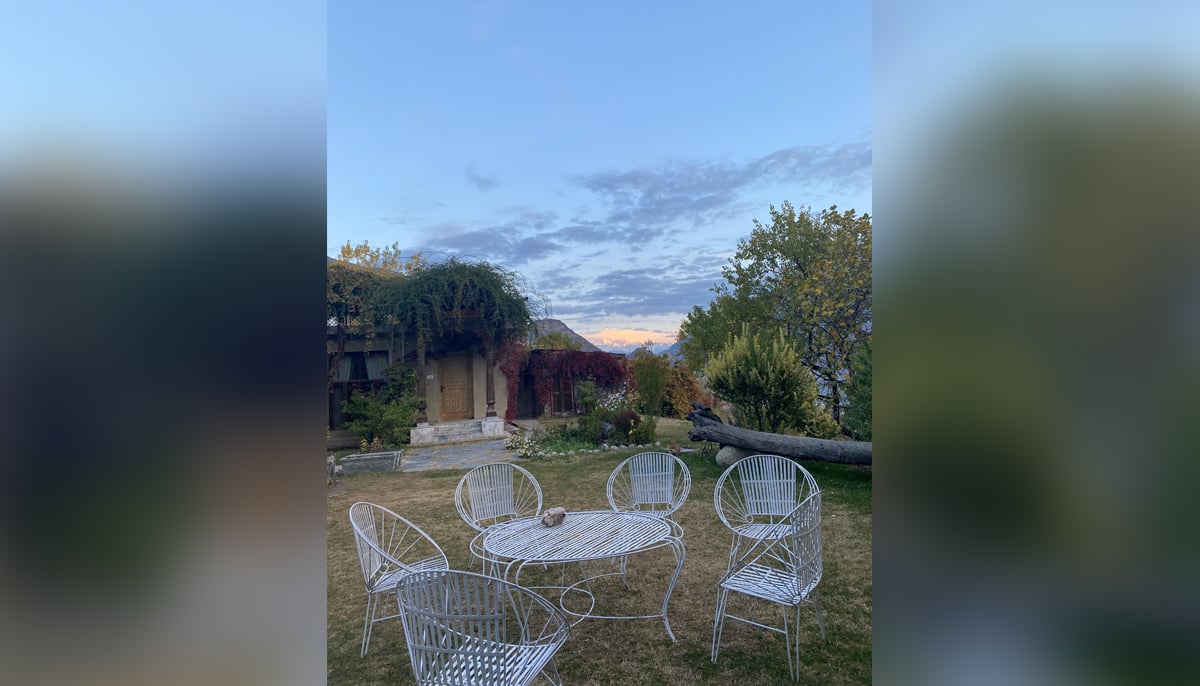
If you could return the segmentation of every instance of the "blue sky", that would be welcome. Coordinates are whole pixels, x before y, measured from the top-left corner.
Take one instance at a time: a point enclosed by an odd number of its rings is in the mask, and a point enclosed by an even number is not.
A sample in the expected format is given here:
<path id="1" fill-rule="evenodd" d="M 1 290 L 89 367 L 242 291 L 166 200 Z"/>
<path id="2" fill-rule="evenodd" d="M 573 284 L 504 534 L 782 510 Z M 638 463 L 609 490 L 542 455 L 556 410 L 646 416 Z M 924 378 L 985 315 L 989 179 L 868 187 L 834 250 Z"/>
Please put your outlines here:
<path id="1" fill-rule="evenodd" d="M 604 347 L 650 340 L 671 341 L 686 311 L 709 302 L 721 269 L 756 219 L 766 219 L 768 206 L 789 199 L 793 204 L 871 210 L 871 3 L 857 1 L 813 3 L 505 3 L 333 3 L 328 8 L 328 251 L 333 256 L 345 241 L 390 244 L 437 259 L 454 254 L 492 261 L 522 273 L 530 287 L 549 297 L 554 316 Z"/>

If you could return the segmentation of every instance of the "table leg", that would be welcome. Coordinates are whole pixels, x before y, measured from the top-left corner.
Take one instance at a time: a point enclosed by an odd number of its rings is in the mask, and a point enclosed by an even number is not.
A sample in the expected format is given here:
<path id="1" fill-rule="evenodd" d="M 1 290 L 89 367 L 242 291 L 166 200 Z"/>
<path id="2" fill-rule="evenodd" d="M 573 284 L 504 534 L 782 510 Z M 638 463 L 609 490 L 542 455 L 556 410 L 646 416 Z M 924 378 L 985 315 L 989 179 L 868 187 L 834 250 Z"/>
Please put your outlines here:
<path id="1" fill-rule="evenodd" d="M 669 545 L 676 560 L 676 567 L 663 601 L 662 614 L 665 627 L 669 637 L 674 643 L 676 639 L 671 629 L 668 616 L 668 603 L 681 573 L 686 555 L 686 549 L 681 538 L 673 537 L 669 537 Z"/>

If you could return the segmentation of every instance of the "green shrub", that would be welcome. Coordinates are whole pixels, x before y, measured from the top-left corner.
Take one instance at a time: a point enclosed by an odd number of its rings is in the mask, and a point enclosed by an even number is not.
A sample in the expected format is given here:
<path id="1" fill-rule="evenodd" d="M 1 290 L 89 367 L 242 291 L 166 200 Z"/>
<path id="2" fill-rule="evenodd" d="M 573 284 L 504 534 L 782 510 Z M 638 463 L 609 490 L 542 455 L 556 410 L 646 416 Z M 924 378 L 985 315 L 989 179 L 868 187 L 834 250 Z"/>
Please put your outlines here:
<path id="1" fill-rule="evenodd" d="M 620 436 L 627 436 L 631 431 L 639 419 L 638 414 L 631 410 L 623 410 L 614 414 L 612 421 L 613 427 L 613 431 Z"/>
<path id="2" fill-rule="evenodd" d="M 416 417 L 424 401 L 415 392 L 416 384 L 414 370 L 396 363 L 385 370 L 385 385 L 374 393 L 352 392 L 350 398 L 341 405 L 347 419 L 347 428 L 359 436 L 373 448 L 395 448 L 409 442 L 409 429 L 415 425 Z"/>
<path id="3" fill-rule="evenodd" d="M 655 418 L 649 417 L 634 425 L 630 433 L 631 442 L 638 445 L 651 444 L 655 441 L 657 425 Z"/>
<path id="4" fill-rule="evenodd" d="M 773 335 L 765 333 L 752 333 L 744 326 L 742 336 L 731 337 L 725 348 L 709 361 L 705 371 L 710 389 L 719 397 L 731 403 L 744 423 L 754 429 L 775 433 L 794 427 L 808 431 L 821 428 L 824 422 L 815 414 L 827 412 L 817 403 L 816 381 L 793 343 L 779 330 Z"/>

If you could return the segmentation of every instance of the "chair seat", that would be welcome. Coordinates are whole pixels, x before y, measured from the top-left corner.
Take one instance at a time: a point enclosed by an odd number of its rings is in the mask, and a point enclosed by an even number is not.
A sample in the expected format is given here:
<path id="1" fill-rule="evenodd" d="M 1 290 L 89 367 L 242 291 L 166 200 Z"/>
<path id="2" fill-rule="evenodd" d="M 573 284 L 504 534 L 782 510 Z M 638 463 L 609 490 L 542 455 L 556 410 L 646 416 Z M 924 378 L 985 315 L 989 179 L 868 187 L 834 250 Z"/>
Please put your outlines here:
<path id="1" fill-rule="evenodd" d="M 411 562 L 411 569 L 397 568 L 380 576 L 370 590 L 371 594 L 390 592 L 395 588 L 397 582 L 402 576 L 420 571 L 448 569 L 443 557 L 431 557 L 419 561 Z"/>
<path id="2" fill-rule="evenodd" d="M 759 564 L 750 564 L 720 582 L 720 586 L 729 590 L 787 606 L 793 606 L 805 601 L 820 579 L 815 579 L 803 587 L 798 586 L 796 574 Z"/>
<path id="3" fill-rule="evenodd" d="M 779 536 L 771 536 L 778 524 L 744 524 L 732 527 L 732 529 L 738 536 L 760 540 L 773 540 Z"/>
<path id="4" fill-rule="evenodd" d="M 553 657 L 559 646 L 555 643 L 536 645 L 514 645 L 469 638 L 460 648 L 442 653 L 441 659 L 445 661 L 437 672 L 421 683 L 455 686 L 462 684 L 486 683 L 509 684 L 516 686 L 523 686 L 533 682 L 545 666 Z"/>

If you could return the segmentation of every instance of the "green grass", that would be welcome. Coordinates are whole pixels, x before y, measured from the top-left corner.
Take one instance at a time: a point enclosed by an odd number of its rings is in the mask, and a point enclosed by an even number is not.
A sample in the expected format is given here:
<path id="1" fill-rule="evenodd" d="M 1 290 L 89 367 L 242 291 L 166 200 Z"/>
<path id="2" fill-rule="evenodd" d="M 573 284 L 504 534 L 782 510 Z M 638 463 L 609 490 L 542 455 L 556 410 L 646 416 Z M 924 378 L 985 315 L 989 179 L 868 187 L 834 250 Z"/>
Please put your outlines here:
<path id="1" fill-rule="evenodd" d="M 790 683 L 783 636 L 734 622 L 727 622 L 719 662 L 714 666 L 709 659 L 717 581 L 725 567 L 730 536 L 713 511 L 712 494 L 721 470 L 709 456 L 688 452 L 681 456 L 692 474 L 692 491 L 678 517 L 686 532 L 687 558 L 668 611 L 678 643 L 670 642 L 660 620 L 612 621 L 588 620 L 574 627 L 556 662 L 566 684 L 735 684 Z M 457 515 L 452 496 L 463 471 L 367 474 L 344 478 L 331 491 L 328 500 L 328 684 L 414 684 L 400 620 L 377 624 L 367 658 L 358 657 L 366 599 L 346 511 L 358 500 L 375 502 L 410 518 L 438 541 L 455 569 L 468 567 L 467 546 L 474 533 Z M 860 684 L 871 680 L 871 470 L 823 463 L 805 463 L 823 490 L 824 577 L 819 587 L 829 640 L 821 641 L 811 607 L 802 612 L 802 682 L 812 684 Z M 535 460 L 523 464 L 541 483 L 547 507 L 562 506 L 569 510 L 606 509 L 605 484 L 611 470 L 634 450 Z M 669 553 L 659 551 L 634 557 L 630 565 L 630 594 L 615 594 L 619 602 L 657 604 L 673 566 Z M 688 421 L 659 420 L 659 441 L 700 449 L 686 438 Z"/>

